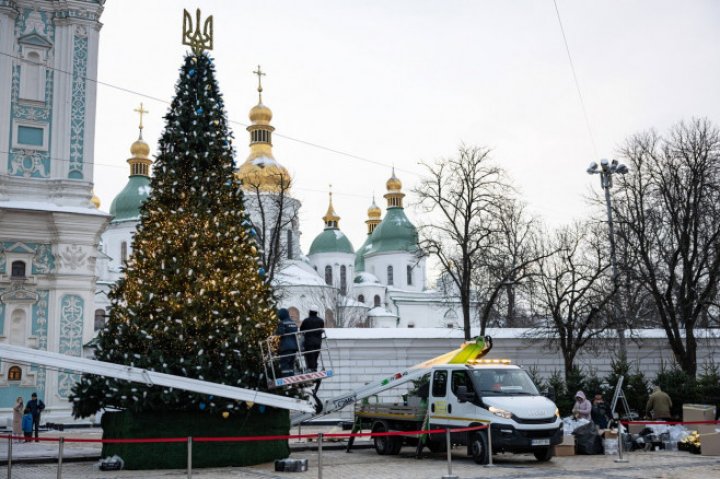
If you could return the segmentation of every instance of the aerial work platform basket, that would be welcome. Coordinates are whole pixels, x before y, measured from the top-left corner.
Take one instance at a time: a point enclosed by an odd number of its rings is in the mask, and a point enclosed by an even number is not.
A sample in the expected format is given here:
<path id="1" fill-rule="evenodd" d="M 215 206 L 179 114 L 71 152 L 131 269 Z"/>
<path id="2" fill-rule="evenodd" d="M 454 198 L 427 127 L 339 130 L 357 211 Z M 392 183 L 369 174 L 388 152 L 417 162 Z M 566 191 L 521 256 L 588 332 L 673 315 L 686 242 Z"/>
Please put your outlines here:
<path id="1" fill-rule="evenodd" d="M 307 383 L 318 383 L 322 380 L 333 376 L 334 372 L 324 329 L 316 329 L 271 336 L 266 340 L 260 342 L 261 353 L 269 389 L 295 386 L 301 386 Z M 295 342 L 299 347 L 297 351 L 285 352 L 281 355 L 278 349 L 282 338 L 289 336 L 295 336 Z M 321 346 L 316 349 L 304 349 L 305 337 L 308 333 L 321 334 Z M 314 369 L 310 367 L 316 357 L 316 365 Z"/>

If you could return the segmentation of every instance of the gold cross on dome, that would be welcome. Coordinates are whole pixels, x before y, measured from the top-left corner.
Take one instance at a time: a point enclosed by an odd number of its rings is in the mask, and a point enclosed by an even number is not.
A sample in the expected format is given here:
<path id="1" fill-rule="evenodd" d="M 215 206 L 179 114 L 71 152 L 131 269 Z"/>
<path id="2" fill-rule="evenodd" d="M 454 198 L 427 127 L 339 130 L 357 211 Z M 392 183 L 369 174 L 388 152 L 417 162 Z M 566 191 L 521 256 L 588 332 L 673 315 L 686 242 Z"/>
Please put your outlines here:
<path id="1" fill-rule="evenodd" d="M 143 114 L 145 114 L 149 113 L 149 111 L 144 109 L 143 104 L 141 101 L 139 108 L 135 108 L 133 111 L 138 113 L 140 121 L 139 122 L 139 128 L 142 132 L 143 126 L 143 121 L 142 123 L 143 118 Z"/>
<path id="2" fill-rule="evenodd" d="M 263 90 L 261 81 L 262 77 L 262 76 L 266 76 L 266 73 L 262 72 L 261 67 L 262 66 L 258 65 L 257 70 L 253 71 L 254 74 L 258 76 L 258 90 L 257 90 L 259 94 L 260 103 L 262 103 L 262 92 Z"/>

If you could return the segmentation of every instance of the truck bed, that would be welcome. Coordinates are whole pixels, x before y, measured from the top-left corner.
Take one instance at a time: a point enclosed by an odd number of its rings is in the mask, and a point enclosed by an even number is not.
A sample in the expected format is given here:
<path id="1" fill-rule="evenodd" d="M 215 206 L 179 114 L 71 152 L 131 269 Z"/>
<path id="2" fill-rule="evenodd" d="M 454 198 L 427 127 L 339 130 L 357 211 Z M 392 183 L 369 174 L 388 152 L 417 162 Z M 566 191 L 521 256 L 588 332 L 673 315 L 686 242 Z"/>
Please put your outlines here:
<path id="1" fill-rule="evenodd" d="M 426 406 L 409 406 L 390 403 L 373 403 L 371 404 L 363 404 L 358 406 L 355 411 L 356 416 L 363 419 L 386 419 L 408 421 L 421 423 L 425 419 Z"/>

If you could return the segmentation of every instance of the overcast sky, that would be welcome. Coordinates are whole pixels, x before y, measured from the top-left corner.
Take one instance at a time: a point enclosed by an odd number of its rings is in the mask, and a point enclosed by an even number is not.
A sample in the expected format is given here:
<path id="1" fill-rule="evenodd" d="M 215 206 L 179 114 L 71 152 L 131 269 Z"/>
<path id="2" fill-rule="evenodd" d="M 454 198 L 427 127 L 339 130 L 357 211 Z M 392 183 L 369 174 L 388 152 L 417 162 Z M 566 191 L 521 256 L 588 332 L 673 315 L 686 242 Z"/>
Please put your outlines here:
<path id="1" fill-rule="evenodd" d="M 335 207 L 343 230 L 357 249 L 366 237 L 366 212 L 374 192 L 383 209 L 385 184 L 393 164 L 407 192 L 417 181 L 422 170 L 418 163 L 454 154 L 458 144 L 490 146 L 496 161 L 508 171 L 532 211 L 553 227 L 589 213 L 584 199 L 599 181 L 584 172 L 590 161 L 612 156 L 625 137 L 650 127 L 663 131 L 675 122 L 700 115 L 720 124 L 720 1 L 557 1 L 589 119 L 588 131 L 552 0 L 521 1 L 389 0 L 277 1 L 213 0 L 108 0 L 102 19 L 98 80 L 123 89 L 99 85 L 95 161 L 95 189 L 105 211 L 127 181 L 129 146 L 137 136 L 137 115 L 132 111 L 141 100 L 149 111 L 144 135 L 154 153 L 185 50 L 181 44 L 182 10 L 201 7 L 204 15 L 214 15 L 215 48 L 212 52 L 234 132 L 238 162 L 248 157 L 247 112 L 257 101 L 257 78 L 251 73 L 259 63 L 265 71 L 263 100 L 274 111 L 274 154 L 294 175 L 293 195 L 302 201 L 301 222 L 303 251 L 322 229 L 329 183 L 333 185 Z"/>

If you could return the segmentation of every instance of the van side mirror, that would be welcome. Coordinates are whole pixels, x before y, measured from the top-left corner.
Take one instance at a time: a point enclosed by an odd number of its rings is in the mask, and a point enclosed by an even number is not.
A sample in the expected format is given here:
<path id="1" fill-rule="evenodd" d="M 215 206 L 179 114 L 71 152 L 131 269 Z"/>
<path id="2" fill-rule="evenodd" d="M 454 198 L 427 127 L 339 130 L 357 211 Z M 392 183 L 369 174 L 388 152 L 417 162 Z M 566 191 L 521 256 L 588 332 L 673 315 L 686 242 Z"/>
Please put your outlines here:
<path id="1" fill-rule="evenodd" d="M 552 386 L 548 386 L 545 395 L 547 398 L 554 402 L 556 399 L 556 395 L 555 388 Z"/>
<path id="2" fill-rule="evenodd" d="M 473 392 L 468 392 L 467 387 L 465 386 L 458 386 L 456 394 L 458 401 L 462 403 L 463 402 L 471 401 L 476 398 L 475 397 L 475 393 Z"/>

